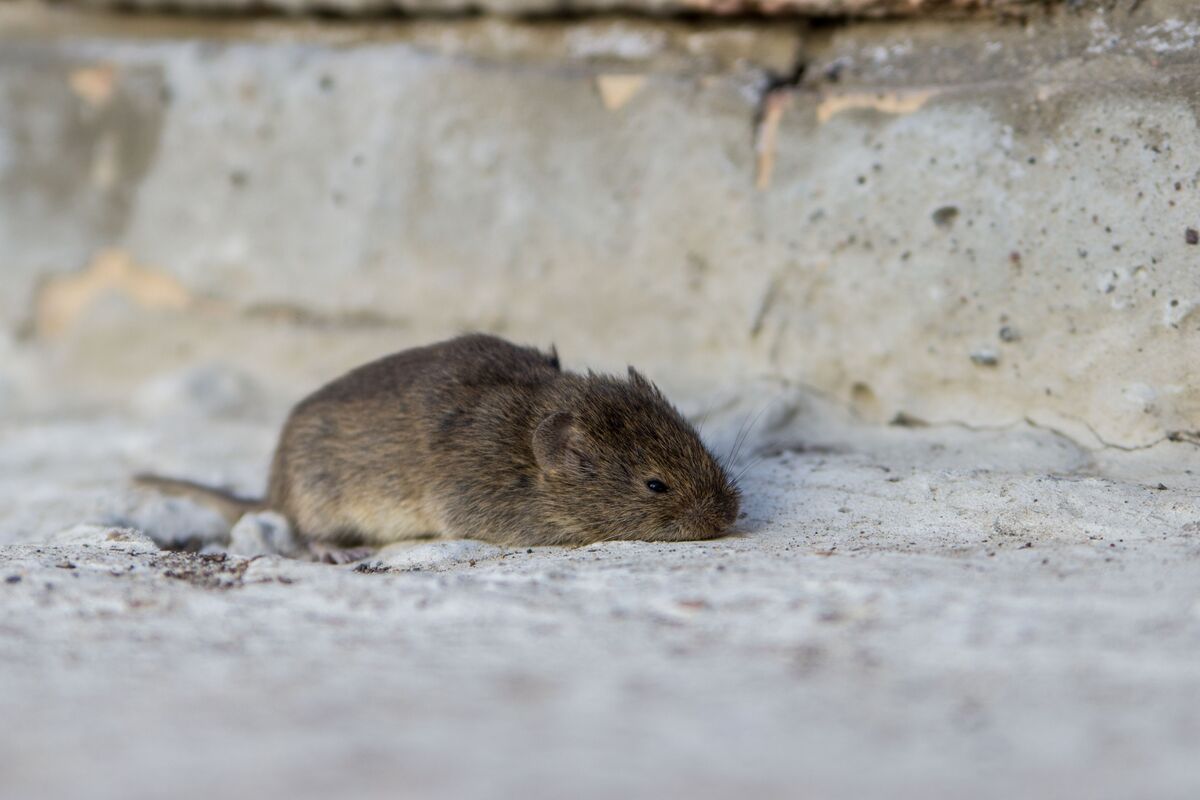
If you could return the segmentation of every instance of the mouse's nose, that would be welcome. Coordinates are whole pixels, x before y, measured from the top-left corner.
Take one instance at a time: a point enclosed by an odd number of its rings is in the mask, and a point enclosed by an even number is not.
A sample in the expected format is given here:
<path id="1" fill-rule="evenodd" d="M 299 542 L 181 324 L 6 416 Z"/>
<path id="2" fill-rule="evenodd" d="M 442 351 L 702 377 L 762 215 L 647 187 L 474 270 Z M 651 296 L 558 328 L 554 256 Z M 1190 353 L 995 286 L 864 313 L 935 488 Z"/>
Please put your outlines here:
<path id="1" fill-rule="evenodd" d="M 698 538 L 714 538 L 726 534 L 736 519 L 736 508 L 731 511 L 725 507 L 714 508 L 710 506 L 705 508 L 697 508 L 691 516 L 690 527 L 695 531 Z"/>
<path id="2" fill-rule="evenodd" d="M 740 500 L 737 494 L 731 493 L 725 493 L 721 497 L 718 507 L 720 517 L 726 526 L 731 526 L 736 522 L 740 508 Z"/>

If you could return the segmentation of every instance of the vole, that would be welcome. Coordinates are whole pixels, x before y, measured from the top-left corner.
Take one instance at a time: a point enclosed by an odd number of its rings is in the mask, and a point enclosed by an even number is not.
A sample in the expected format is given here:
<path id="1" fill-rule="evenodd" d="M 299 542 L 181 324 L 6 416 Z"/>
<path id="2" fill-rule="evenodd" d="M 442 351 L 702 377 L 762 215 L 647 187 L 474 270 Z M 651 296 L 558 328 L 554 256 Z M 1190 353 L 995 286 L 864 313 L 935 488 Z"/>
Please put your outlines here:
<path id="1" fill-rule="evenodd" d="M 210 502 L 232 522 L 248 511 L 272 509 L 285 515 L 301 540 L 340 547 L 375 546 L 429 535 L 480 539 L 508 546 L 583 544 L 609 540 L 686 540 L 712 538 L 726 533 L 737 517 L 741 494 L 723 465 L 707 450 L 696 430 L 651 382 L 630 366 L 625 378 L 562 370 L 555 350 L 546 353 L 489 335 L 472 334 L 435 344 L 406 350 L 354 369 L 301 401 L 289 415 L 276 447 L 266 499 L 250 500 L 186 481 L 141 475 L 141 483 Z"/>

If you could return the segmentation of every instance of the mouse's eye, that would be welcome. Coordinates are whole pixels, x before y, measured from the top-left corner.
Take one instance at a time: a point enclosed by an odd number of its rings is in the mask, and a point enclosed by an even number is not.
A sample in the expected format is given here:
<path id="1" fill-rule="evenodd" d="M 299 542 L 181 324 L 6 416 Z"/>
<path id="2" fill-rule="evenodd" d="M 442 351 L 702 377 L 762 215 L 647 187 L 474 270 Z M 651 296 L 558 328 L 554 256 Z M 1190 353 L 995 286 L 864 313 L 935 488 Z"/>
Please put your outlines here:
<path id="1" fill-rule="evenodd" d="M 667 485 L 658 479 L 651 479 L 646 482 L 647 489 L 655 493 L 664 493 L 668 491 Z"/>

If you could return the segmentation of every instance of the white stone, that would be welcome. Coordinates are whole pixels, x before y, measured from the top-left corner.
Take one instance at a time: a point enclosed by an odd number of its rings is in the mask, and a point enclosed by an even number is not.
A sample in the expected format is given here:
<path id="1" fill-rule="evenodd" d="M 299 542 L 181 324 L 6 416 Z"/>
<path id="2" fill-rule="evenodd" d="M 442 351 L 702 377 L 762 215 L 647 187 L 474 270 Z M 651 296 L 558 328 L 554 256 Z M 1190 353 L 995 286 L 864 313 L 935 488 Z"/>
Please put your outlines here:
<path id="1" fill-rule="evenodd" d="M 297 555 L 298 547 L 287 519 L 278 513 L 268 511 L 244 514 L 231 530 L 228 551 L 233 554 L 244 556 L 277 555 Z"/>

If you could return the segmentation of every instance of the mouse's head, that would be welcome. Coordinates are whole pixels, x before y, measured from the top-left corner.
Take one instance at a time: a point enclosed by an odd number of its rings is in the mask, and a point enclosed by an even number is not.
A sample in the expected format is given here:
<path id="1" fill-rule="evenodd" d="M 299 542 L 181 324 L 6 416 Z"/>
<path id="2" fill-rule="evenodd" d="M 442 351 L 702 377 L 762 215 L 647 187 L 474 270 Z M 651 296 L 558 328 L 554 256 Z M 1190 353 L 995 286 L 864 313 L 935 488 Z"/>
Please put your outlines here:
<path id="1" fill-rule="evenodd" d="M 728 532 L 738 515 L 740 494 L 725 470 L 704 445 L 695 429 L 667 400 L 653 384 L 630 367 L 628 381 L 589 373 L 560 398 L 560 408 L 544 416 L 533 434 L 533 452 L 541 472 L 541 486 L 548 513 L 572 541 L 589 542 L 610 539 L 679 540 L 712 538 Z"/>

